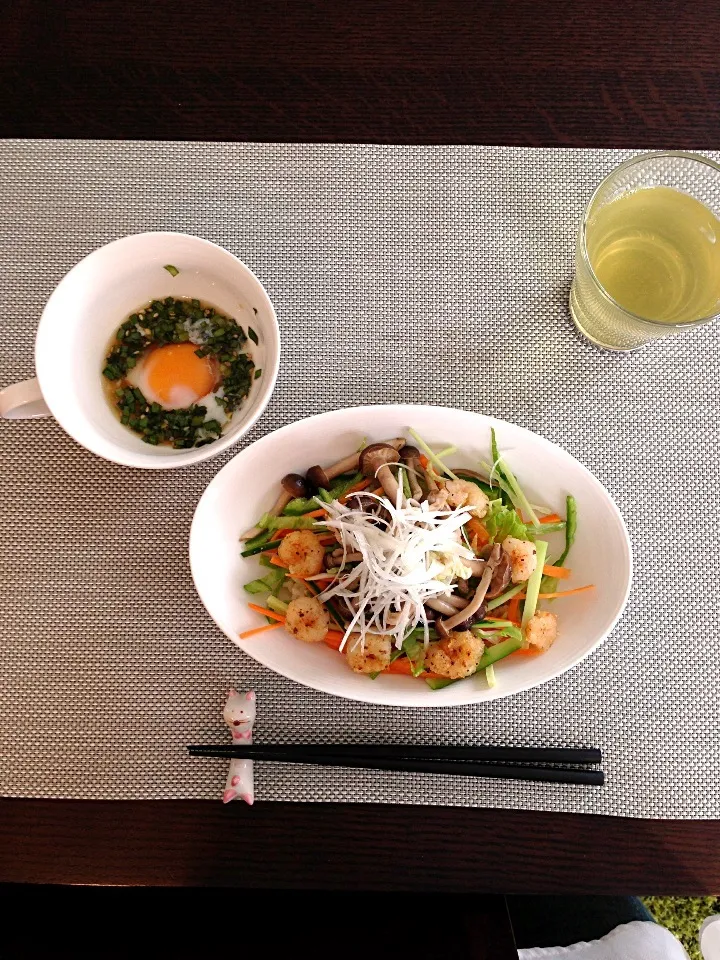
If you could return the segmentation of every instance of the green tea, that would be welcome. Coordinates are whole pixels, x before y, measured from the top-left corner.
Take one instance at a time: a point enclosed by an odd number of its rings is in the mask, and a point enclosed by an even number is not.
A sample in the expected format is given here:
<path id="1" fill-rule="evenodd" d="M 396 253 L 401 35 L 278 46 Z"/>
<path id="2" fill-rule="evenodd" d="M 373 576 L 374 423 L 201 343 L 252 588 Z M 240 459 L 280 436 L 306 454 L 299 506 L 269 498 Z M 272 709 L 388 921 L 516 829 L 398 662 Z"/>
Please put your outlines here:
<path id="1" fill-rule="evenodd" d="M 668 187 L 660 186 L 628 192 L 601 207 L 587 224 L 587 249 L 591 265 L 600 283 L 621 307 L 645 319 L 669 324 L 701 319 L 720 312 L 720 222 L 707 207 L 692 197 Z"/>

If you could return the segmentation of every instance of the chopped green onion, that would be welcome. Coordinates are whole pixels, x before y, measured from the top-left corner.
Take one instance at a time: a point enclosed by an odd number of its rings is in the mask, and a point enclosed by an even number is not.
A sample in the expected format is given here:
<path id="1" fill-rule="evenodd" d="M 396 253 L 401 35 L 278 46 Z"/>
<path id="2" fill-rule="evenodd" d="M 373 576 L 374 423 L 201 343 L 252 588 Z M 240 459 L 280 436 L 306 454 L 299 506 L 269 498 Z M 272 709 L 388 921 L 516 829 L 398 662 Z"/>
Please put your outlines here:
<path id="1" fill-rule="evenodd" d="M 171 264 L 164 265 L 165 270 L 173 277 L 177 276 L 179 274 L 179 270 L 175 266 Z"/>
<path id="2" fill-rule="evenodd" d="M 425 441 L 410 427 L 409 432 L 416 442 L 425 453 L 430 461 L 438 467 L 441 471 L 452 479 L 457 480 L 458 478 L 438 457 L 431 449 Z"/>
<path id="3" fill-rule="evenodd" d="M 259 379 L 262 374 L 262 369 L 260 368 L 256 368 L 254 375 L 255 380 Z"/>
<path id="4" fill-rule="evenodd" d="M 257 334 L 252 327 L 248 327 L 248 335 L 253 342 L 257 345 L 259 344 L 259 339 Z"/>
<path id="5" fill-rule="evenodd" d="M 540 584 L 542 579 L 543 573 L 542 573 L 546 558 L 548 545 L 546 541 L 540 540 L 536 542 L 536 565 L 534 570 L 527 582 L 526 596 L 522 619 L 522 628 L 525 629 L 530 618 L 535 614 L 540 590 Z"/>

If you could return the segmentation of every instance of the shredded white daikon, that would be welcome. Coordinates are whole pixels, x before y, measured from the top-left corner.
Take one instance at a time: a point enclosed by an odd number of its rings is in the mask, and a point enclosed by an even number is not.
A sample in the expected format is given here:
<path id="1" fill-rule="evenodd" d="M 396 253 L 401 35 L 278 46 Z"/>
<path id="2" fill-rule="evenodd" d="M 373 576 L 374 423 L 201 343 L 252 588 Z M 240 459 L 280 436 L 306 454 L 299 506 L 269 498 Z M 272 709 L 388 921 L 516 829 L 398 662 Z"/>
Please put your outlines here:
<path id="1" fill-rule="evenodd" d="M 461 536 L 461 528 L 472 516 L 468 508 L 432 510 L 426 502 L 419 504 L 412 500 L 393 505 L 387 497 L 364 493 L 363 497 L 373 497 L 390 516 L 387 524 L 378 521 L 377 517 L 358 509 L 350 509 L 336 501 L 326 506 L 329 518 L 322 523 L 339 534 L 344 554 L 361 553 L 362 560 L 338 575 L 339 579 L 318 596 L 321 601 L 337 598 L 343 606 L 343 613 L 354 614 L 344 636 L 343 646 L 351 634 L 359 634 L 363 644 L 367 633 L 391 635 L 398 650 L 409 632 L 422 625 L 425 644 L 429 642 L 429 629 L 424 603 L 431 598 L 451 595 L 457 578 L 470 578 L 471 570 L 462 561 L 473 559 L 474 555 Z"/>

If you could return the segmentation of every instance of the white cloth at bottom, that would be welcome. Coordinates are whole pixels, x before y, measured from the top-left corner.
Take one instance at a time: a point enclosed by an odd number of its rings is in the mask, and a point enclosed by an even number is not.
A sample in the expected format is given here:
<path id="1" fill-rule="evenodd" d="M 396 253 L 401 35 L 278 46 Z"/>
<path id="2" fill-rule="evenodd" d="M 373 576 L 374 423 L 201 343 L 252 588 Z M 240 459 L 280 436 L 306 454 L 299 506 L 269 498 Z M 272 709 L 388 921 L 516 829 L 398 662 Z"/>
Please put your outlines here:
<path id="1" fill-rule="evenodd" d="M 689 956 L 679 941 L 665 928 L 655 923 L 642 921 L 635 921 L 619 926 L 600 939 L 588 942 L 583 942 L 564 947 L 527 948 L 518 950 L 518 960 L 689 960 Z"/>

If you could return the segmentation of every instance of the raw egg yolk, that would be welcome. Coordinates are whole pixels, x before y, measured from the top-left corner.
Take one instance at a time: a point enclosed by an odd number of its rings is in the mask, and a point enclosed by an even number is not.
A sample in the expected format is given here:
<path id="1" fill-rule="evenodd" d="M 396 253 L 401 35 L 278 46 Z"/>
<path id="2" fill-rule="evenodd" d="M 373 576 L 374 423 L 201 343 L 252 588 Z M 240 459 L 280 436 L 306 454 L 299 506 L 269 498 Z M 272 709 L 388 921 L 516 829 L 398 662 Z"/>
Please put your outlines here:
<path id="1" fill-rule="evenodd" d="M 213 391 L 217 378 L 217 365 L 210 357 L 199 358 L 195 352 L 199 347 L 191 343 L 165 345 L 154 350 L 147 356 L 145 363 L 145 375 L 150 393 L 154 394 L 162 405 L 171 408 L 186 408 Z"/>

